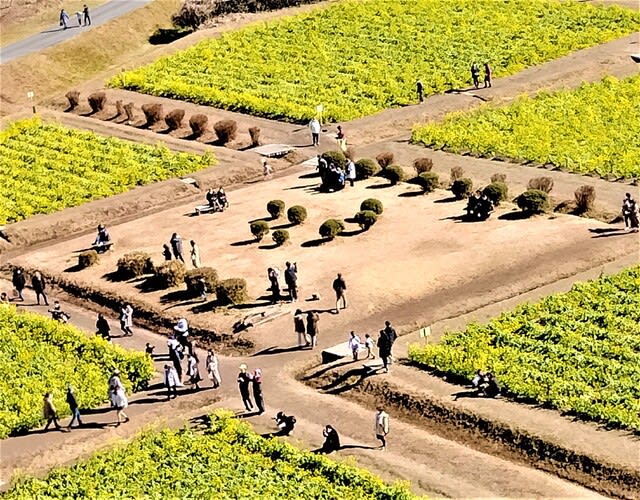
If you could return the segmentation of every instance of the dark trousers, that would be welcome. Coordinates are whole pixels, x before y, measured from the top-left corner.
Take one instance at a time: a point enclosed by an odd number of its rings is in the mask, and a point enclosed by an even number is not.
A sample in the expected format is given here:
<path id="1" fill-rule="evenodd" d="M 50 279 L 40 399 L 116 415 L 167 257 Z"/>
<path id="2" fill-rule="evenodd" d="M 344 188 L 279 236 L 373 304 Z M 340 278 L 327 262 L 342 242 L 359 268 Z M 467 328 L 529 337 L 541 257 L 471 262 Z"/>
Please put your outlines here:
<path id="1" fill-rule="evenodd" d="M 423 92 L 424 91 L 420 90 L 418 92 L 418 97 L 420 102 L 423 102 L 424 100 L 423 96 Z"/>
<path id="2" fill-rule="evenodd" d="M 313 145 L 316 146 L 319 144 L 319 134 L 317 133 L 312 133 L 312 137 Z"/>
<path id="3" fill-rule="evenodd" d="M 85 13 L 84 16 L 84 25 L 91 25 L 91 20 L 89 14 Z"/>
<path id="4" fill-rule="evenodd" d="M 297 288 L 296 284 L 289 284 L 288 287 L 289 292 L 291 300 L 297 300 L 298 297 L 297 292 Z"/>
<path id="5" fill-rule="evenodd" d="M 349 182 L 351 187 L 354 187 L 354 179 L 350 179 L 352 178 L 348 179 Z"/>
<path id="6" fill-rule="evenodd" d="M 49 306 L 47 297 L 44 291 L 39 291 L 37 290 L 35 291 L 36 295 L 37 304 L 40 305 L 40 295 L 43 298 L 45 305 Z"/>
<path id="7" fill-rule="evenodd" d="M 59 426 L 57 415 L 55 415 L 53 416 L 48 418 L 47 422 L 45 426 L 44 430 L 47 430 L 52 422 L 54 424 L 56 428 L 56 429 L 60 429 L 60 424 Z"/>
<path id="8" fill-rule="evenodd" d="M 167 395 L 168 399 L 171 399 L 172 394 L 174 399 L 177 397 L 177 387 L 175 386 L 168 386 L 167 389 Z"/>

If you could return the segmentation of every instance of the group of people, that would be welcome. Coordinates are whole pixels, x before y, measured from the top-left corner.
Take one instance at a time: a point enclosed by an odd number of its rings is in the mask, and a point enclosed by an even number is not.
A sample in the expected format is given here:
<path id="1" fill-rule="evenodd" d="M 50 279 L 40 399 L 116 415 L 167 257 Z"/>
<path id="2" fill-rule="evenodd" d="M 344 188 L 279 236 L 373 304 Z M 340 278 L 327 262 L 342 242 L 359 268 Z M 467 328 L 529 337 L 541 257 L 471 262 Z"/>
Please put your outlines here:
<path id="1" fill-rule="evenodd" d="M 132 331 L 134 308 L 129 304 L 126 303 L 121 305 L 119 313 L 119 318 L 120 328 L 122 332 L 122 336 L 133 336 L 133 329 Z M 96 335 L 101 337 L 110 342 L 112 338 L 111 331 L 111 327 L 107 319 L 103 313 L 98 313 L 95 326 L 96 328 Z"/>
<path id="2" fill-rule="evenodd" d="M 35 271 L 31 279 L 31 285 L 36 297 L 37 305 L 40 305 L 41 297 L 45 306 L 49 305 L 47 296 L 45 291 L 47 284 L 45 278 L 39 271 Z M 24 291 L 27 281 L 23 268 L 15 268 L 12 275 L 12 284 L 15 290 L 16 300 L 24 302 Z"/>
<path id="3" fill-rule="evenodd" d="M 639 230 L 639 217 L 637 204 L 635 200 L 630 193 L 626 193 L 624 200 L 623 198 L 622 210 L 625 226 L 625 231 L 638 232 Z"/>
<path id="4" fill-rule="evenodd" d="M 165 261 L 178 260 L 185 264 L 183 252 L 183 241 L 181 236 L 177 233 L 173 233 L 168 244 L 163 244 L 163 256 Z M 201 267 L 200 250 L 198 244 L 193 240 L 189 240 L 190 248 L 190 258 L 192 266 L 196 269 Z"/>
<path id="5" fill-rule="evenodd" d="M 486 220 L 494 208 L 492 201 L 487 195 L 478 190 L 470 196 L 466 207 L 467 217 L 472 220 Z"/>
<path id="6" fill-rule="evenodd" d="M 480 370 L 478 370 L 471 382 L 472 388 L 476 390 L 479 395 L 491 398 L 495 398 L 499 397 L 501 389 L 496 377 L 493 373 Z"/>
<path id="7" fill-rule="evenodd" d="M 476 90 L 480 87 L 480 79 L 481 69 L 478 63 L 475 60 L 470 67 L 472 82 Z M 484 88 L 492 87 L 492 69 L 488 62 L 483 64 L 484 80 Z M 420 79 L 416 79 L 416 91 L 419 102 L 424 102 L 424 84 Z"/>
<path id="8" fill-rule="evenodd" d="M 206 194 L 206 200 L 208 205 L 212 208 L 214 212 L 222 212 L 229 207 L 229 203 L 224 189 L 221 185 L 217 191 L 213 188 L 209 189 Z"/>
<path id="9" fill-rule="evenodd" d="M 343 189 L 347 180 L 353 188 L 356 178 L 356 169 L 355 164 L 351 158 L 347 158 L 347 165 L 346 163 L 345 171 L 332 161 L 327 162 L 327 161 L 322 155 L 318 155 L 317 169 L 321 179 L 321 189 L 328 192 L 338 191 Z"/>
<path id="10" fill-rule="evenodd" d="M 88 6 L 84 3 L 82 11 L 78 11 L 75 13 L 77 20 L 79 26 L 91 26 L 91 20 Z M 65 30 L 69 27 L 70 21 L 70 17 L 65 9 L 61 9 L 59 17 L 59 25 L 63 27 Z"/>
<path id="11" fill-rule="evenodd" d="M 366 353 L 366 359 L 373 359 L 376 357 L 373 353 L 375 342 L 369 334 L 365 334 L 364 341 L 353 331 L 351 331 L 349 336 L 348 343 L 351 353 L 352 351 L 353 360 L 357 362 L 360 351 L 364 349 Z"/>
<path id="12" fill-rule="evenodd" d="M 294 316 L 294 329 L 298 339 L 298 347 L 311 347 L 312 349 L 316 347 L 319 331 L 319 316 L 317 312 L 312 310 L 305 313 L 300 309 L 296 309 Z"/>
<path id="13" fill-rule="evenodd" d="M 240 395 L 243 403 L 247 411 L 250 412 L 254 410 L 254 401 L 255 403 L 255 408 L 259 414 L 263 414 L 265 411 L 264 397 L 262 389 L 262 372 L 260 368 L 255 368 L 252 373 L 248 371 L 248 366 L 244 363 L 240 365 L 237 379 Z M 251 392 L 253 395 L 253 403 L 251 397 Z"/>
<path id="14" fill-rule="evenodd" d="M 298 273 L 297 262 L 285 262 L 284 279 L 288 294 L 288 302 L 297 302 L 298 298 Z M 284 299 L 281 292 L 281 288 L 279 280 L 281 275 L 280 269 L 277 267 L 269 267 L 267 270 L 267 275 L 269 282 L 269 289 L 272 293 L 271 302 L 275 304 Z"/>
<path id="15" fill-rule="evenodd" d="M 374 434 L 381 444 L 378 449 L 385 450 L 387 444 L 386 440 L 390 429 L 390 419 L 388 414 L 382 406 L 378 406 L 374 418 Z M 336 429 L 331 425 L 326 425 L 323 430 L 324 441 L 322 447 L 316 452 L 329 454 L 340 449 L 341 447 L 341 443 L 339 435 Z"/>

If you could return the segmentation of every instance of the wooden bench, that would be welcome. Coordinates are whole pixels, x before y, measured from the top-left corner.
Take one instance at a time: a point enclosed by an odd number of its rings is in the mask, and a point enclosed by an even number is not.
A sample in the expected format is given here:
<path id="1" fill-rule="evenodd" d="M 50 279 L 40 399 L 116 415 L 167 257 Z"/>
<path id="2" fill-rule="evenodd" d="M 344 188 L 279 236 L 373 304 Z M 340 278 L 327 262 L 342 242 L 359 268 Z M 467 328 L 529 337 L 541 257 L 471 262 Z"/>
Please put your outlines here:
<path id="1" fill-rule="evenodd" d="M 114 243 L 110 241 L 110 242 L 105 243 L 100 245 L 95 245 L 95 244 L 90 247 L 98 253 L 103 253 L 107 251 L 113 250 L 114 246 Z"/>
<path id="2" fill-rule="evenodd" d="M 199 205 L 195 207 L 195 212 L 198 216 L 204 213 L 215 212 L 216 208 L 215 207 L 208 204 L 204 205 Z"/>

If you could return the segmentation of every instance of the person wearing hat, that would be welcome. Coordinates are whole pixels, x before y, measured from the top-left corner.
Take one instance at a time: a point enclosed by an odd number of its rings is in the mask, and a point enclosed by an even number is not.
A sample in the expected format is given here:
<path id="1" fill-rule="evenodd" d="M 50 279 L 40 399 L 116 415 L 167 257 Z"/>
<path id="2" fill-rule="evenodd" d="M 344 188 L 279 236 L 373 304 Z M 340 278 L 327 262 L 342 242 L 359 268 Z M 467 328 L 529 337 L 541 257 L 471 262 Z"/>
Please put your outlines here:
<path id="1" fill-rule="evenodd" d="M 189 331 L 188 321 L 184 318 L 180 318 L 174 327 L 174 331 L 177 339 L 180 344 L 185 348 L 190 349 L 190 343 L 188 339 Z"/>
<path id="2" fill-rule="evenodd" d="M 262 390 L 262 376 L 261 369 L 256 368 L 253 373 L 252 382 L 252 386 L 254 398 L 255 403 L 259 414 L 265 413 L 263 393 Z"/>
<path id="3" fill-rule="evenodd" d="M 93 246 L 98 253 L 101 253 L 109 249 L 111 245 L 111 241 L 109 232 L 103 224 L 99 224 L 97 231 L 97 236 L 93 243 Z"/>
<path id="4" fill-rule="evenodd" d="M 252 381 L 251 375 L 247 372 L 247 368 L 248 368 L 246 364 L 241 364 L 239 368 L 240 370 L 237 380 L 241 397 L 247 411 L 253 411 L 253 404 L 250 395 L 249 390 L 249 386 Z"/>
<path id="5" fill-rule="evenodd" d="M 78 426 L 81 426 L 83 424 L 81 418 L 77 401 L 74 391 L 73 387 L 70 385 L 68 385 L 66 399 L 71 411 L 72 418 L 67 428 L 71 428 L 74 422 L 77 421 Z"/>

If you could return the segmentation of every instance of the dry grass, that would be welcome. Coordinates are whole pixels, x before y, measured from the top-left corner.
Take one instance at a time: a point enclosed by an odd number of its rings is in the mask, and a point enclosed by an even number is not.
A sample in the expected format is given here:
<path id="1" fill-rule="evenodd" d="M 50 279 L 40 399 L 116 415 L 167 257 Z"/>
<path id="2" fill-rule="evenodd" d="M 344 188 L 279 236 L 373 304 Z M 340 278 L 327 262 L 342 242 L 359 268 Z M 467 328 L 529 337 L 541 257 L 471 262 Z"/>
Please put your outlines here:
<path id="1" fill-rule="evenodd" d="M 128 61 L 133 53 L 137 54 L 152 46 L 148 42 L 148 38 L 157 26 L 165 26 L 170 24 L 171 15 L 179 8 L 180 0 L 155 0 L 155 1 L 127 15 L 95 28 L 67 41 L 36 54 L 32 54 L 0 66 L 0 79 L 2 83 L 0 116 L 19 111 L 21 107 L 28 105 L 25 92 L 32 89 L 36 94 L 36 99 L 40 101 L 55 93 L 64 91 L 112 67 L 120 67 Z"/>

